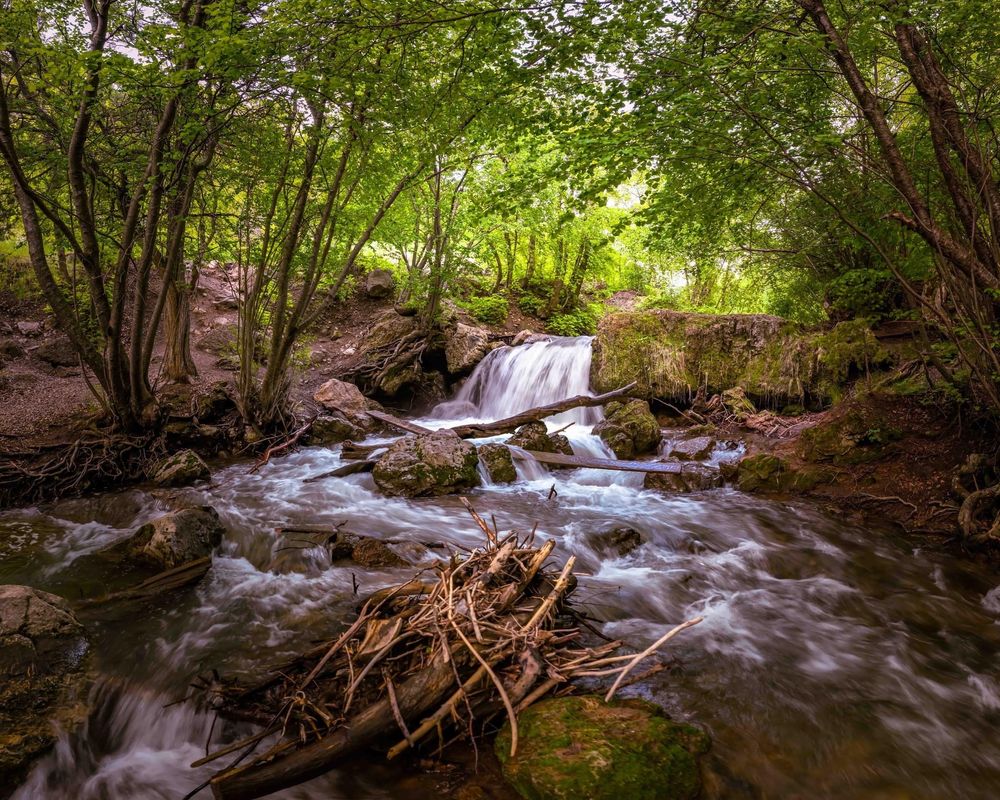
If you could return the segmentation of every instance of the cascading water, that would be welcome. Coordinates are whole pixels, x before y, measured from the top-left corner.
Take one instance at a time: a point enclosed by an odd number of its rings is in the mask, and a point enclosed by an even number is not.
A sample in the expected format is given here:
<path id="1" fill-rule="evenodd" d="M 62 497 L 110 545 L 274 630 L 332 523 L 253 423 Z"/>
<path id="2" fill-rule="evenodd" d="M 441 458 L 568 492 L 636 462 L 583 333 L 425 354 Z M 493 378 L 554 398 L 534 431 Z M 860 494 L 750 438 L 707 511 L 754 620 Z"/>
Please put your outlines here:
<path id="1" fill-rule="evenodd" d="M 499 524 L 558 538 L 560 555 L 576 554 L 583 573 L 575 596 L 610 636 L 645 646 L 674 623 L 700 613 L 706 620 L 670 645 L 681 666 L 626 690 L 654 698 L 679 717 L 690 715 L 710 729 L 715 757 L 726 767 L 718 797 L 903 798 L 910 800 L 992 800 L 1000 783 L 1000 743 L 995 734 L 1000 715 L 1000 588 L 994 571 L 949 555 L 919 550 L 905 538 L 848 524 L 800 505 L 761 500 L 726 489 L 679 496 L 643 490 L 640 483 L 609 483 L 586 470 L 555 470 L 540 479 L 479 490 L 474 503 L 495 515 Z M 179 800 L 216 768 L 188 769 L 206 748 L 246 735 L 184 705 L 171 706 L 194 676 L 215 667 L 228 674 L 252 674 L 338 631 L 362 593 L 408 577 L 412 569 L 364 571 L 331 563 L 320 548 L 289 549 L 274 537 L 274 527 L 346 525 L 350 530 L 402 543 L 433 539 L 464 547 L 477 546 L 479 533 L 452 497 L 411 501 L 380 496 L 368 474 L 306 484 L 303 479 L 341 464 L 337 448 L 309 448 L 272 461 L 252 475 L 242 463 L 217 471 L 210 486 L 185 489 L 172 499 L 136 490 L 0 514 L 0 582 L 33 584 L 71 597 L 99 585 L 103 575 L 85 572 L 86 555 L 120 538 L 176 501 L 214 505 L 229 531 L 205 580 L 195 589 L 143 610 L 87 621 L 101 678 L 89 722 L 41 761 L 15 795 L 18 800 Z M 451 404 L 436 409 L 436 425 L 458 418 L 495 418 L 586 391 L 590 341 L 576 338 L 499 349 L 486 358 Z M 333 773 L 276 796 L 304 800 L 339 798 L 438 798 L 436 780 L 375 761 Z M 627 556 L 610 558 L 592 546 L 591 534 L 623 525 L 640 530 L 645 543 Z M 589 431 L 595 412 L 588 412 L 566 431 L 577 450 L 600 447 Z"/>
<path id="2" fill-rule="evenodd" d="M 477 367 L 453 400 L 440 405 L 434 412 L 435 417 L 448 420 L 463 418 L 489 420 L 502 419 L 535 407 L 545 405 L 579 395 L 590 395 L 591 337 L 553 338 L 515 347 L 501 347 L 489 353 Z M 596 408 L 577 408 L 551 418 L 549 422 L 564 425 L 571 422 L 583 425 L 593 425 L 601 418 L 600 410 Z"/>

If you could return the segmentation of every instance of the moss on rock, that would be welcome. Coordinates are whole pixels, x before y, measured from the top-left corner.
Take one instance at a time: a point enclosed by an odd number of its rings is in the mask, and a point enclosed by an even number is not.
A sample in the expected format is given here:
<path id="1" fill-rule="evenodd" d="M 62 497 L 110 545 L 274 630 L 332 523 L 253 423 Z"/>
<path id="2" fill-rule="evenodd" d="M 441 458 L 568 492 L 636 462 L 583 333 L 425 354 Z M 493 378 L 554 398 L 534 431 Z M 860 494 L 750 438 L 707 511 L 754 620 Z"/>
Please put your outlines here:
<path id="1" fill-rule="evenodd" d="M 502 764 L 504 776 L 525 800 L 624 800 L 693 800 L 699 796 L 702 782 L 697 758 L 709 750 L 709 737 L 697 727 L 670 721 L 657 706 L 642 700 L 624 700 L 607 703 L 595 696 L 551 698 L 528 708 L 519 717 L 519 747 L 514 757 L 510 757 L 510 728 L 507 724 L 496 739 L 495 751 Z"/>
<path id="2" fill-rule="evenodd" d="M 738 464 L 736 477 L 738 489 L 747 492 L 803 492 L 811 490 L 821 483 L 829 482 L 831 476 L 824 470 L 811 467 L 794 468 L 784 459 L 769 453 L 759 453 L 742 459 Z"/>
<path id="3" fill-rule="evenodd" d="M 718 315 L 649 310 L 611 314 L 601 321 L 595 341 L 591 375 L 594 388 L 603 393 L 636 380 L 638 392 L 648 398 L 655 397 L 683 402 L 689 400 L 701 386 L 714 395 L 739 386 L 756 405 L 775 408 L 788 403 L 827 402 L 838 399 L 845 383 L 867 369 L 886 365 L 888 357 L 862 320 L 845 322 L 828 331 L 812 331 L 770 315 Z"/>
<path id="4" fill-rule="evenodd" d="M 625 400 L 609 402 L 605 409 L 606 418 L 595 426 L 594 431 L 608 445 L 618 458 L 630 459 L 637 455 L 654 450 L 661 440 L 661 432 L 660 427 L 647 402 L 643 400 L 631 398 Z"/>

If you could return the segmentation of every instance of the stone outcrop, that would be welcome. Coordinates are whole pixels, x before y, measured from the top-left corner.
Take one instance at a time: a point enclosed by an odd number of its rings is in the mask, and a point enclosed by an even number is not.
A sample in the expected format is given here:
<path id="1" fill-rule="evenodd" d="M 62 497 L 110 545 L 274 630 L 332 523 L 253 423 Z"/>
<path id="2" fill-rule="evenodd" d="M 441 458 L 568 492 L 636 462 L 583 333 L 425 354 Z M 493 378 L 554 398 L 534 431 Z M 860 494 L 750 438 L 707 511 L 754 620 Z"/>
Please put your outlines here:
<path id="1" fill-rule="evenodd" d="M 154 469 L 150 480 L 159 486 L 174 487 L 188 485 L 200 480 L 207 479 L 211 476 L 210 470 L 203 460 L 192 450 L 182 450 L 160 462 Z"/>
<path id="2" fill-rule="evenodd" d="M 699 728 L 670 721 L 658 707 L 644 700 L 619 700 L 608 703 L 596 696 L 571 696 L 544 700 L 523 711 L 518 718 L 519 742 L 515 757 L 510 756 L 510 728 L 508 723 L 496 739 L 495 751 L 507 780 L 526 800 L 570 800 L 575 797 L 596 800 L 695 800 L 702 790 L 698 758 L 709 750 L 709 738 Z"/>
<path id="3" fill-rule="evenodd" d="M 520 447 L 525 450 L 552 453 L 561 453 L 567 455 L 574 455 L 567 437 L 561 434 L 548 434 L 545 423 L 537 421 L 528 423 L 519 427 L 507 441 L 508 445 Z"/>
<path id="4" fill-rule="evenodd" d="M 329 411 L 337 413 L 341 415 L 354 426 L 366 430 L 371 429 L 377 425 L 365 412 L 370 409 L 375 410 L 382 410 L 380 404 L 365 397 L 356 385 L 347 381 L 336 379 L 330 379 L 320 386 L 313 396 L 314 400 Z"/>
<path id="5" fill-rule="evenodd" d="M 393 292 L 395 288 L 395 279 L 393 275 L 390 271 L 383 269 L 375 269 L 368 273 L 365 279 L 364 290 L 366 295 L 374 299 L 381 299 L 389 297 Z"/>
<path id="6" fill-rule="evenodd" d="M 488 443 L 478 447 L 478 456 L 480 461 L 484 466 L 491 479 L 494 483 L 510 483 L 515 481 L 517 476 L 510 450 L 506 445 L 498 443 Z"/>
<path id="7" fill-rule="evenodd" d="M 389 495 L 410 497 L 442 495 L 478 486 L 480 482 L 478 470 L 478 456 L 474 445 L 461 439 L 451 431 L 438 431 L 433 433 L 405 437 L 393 443 L 375 465 L 373 472 L 374 480 L 381 490 Z"/>
<path id="8" fill-rule="evenodd" d="M 469 373 L 485 356 L 490 351 L 489 340 L 489 332 L 482 328 L 459 322 L 453 328 L 448 330 L 445 335 L 445 355 L 448 372 L 454 375 Z"/>
<path id="9" fill-rule="evenodd" d="M 886 364 L 888 357 L 868 328 L 860 321 L 845 322 L 828 331 L 812 331 L 770 315 L 718 315 L 652 310 L 609 314 L 600 322 L 594 344 L 591 385 L 600 393 L 637 381 L 637 393 L 643 396 L 687 403 L 702 387 L 709 396 L 739 386 L 756 405 L 777 408 L 789 403 L 826 403 L 838 399 L 845 383 L 854 376 Z"/>
<path id="10" fill-rule="evenodd" d="M 20 585 L 2 585 L 0 589 L 0 795 L 5 787 L 14 787 L 21 781 L 33 760 L 46 752 L 56 741 L 58 727 L 70 728 L 85 719 L 88 678 L 89 650 L 85 632 L 64 599 L 40 590 Z"/>
<path id="11" fill-rule="evenodd" d="M 609 402 L 605 409 L 605 418 L 595 426 L 594 431 L 608 445 L 619 459 L 629 459 L 641 454 L 653 451 L 661 440 L 661 433 L 659 424 L 651 412 L 647 401 L 630 398 Z"/>
<path id="12" fill-rule="evenodd" d="M 225 530 L 216 511 L 209 506 L 188 508 L 162 516 L 138 528 L 132 536 L 102 551 L 105 556 L 119 557 L 140 566 L 158 570 L 170 569 L 186 562 L 210 555 L 222 540 Z"/>

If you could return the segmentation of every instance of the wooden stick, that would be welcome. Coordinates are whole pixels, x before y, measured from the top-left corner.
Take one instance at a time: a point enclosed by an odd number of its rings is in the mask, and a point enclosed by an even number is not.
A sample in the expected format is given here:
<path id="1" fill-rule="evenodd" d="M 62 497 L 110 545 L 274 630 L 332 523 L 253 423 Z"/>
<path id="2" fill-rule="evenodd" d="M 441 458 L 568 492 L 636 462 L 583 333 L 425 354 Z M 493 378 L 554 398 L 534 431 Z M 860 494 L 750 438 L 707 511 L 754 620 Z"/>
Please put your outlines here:
<path id="1" fill-rule="evenodd" d="M 515 446 L 509 446 L 512 457 L 521 460 L 528 460 L 533 459 L 541 463 L 572 467 L 602 469 L 606 470 L 648 473 L 682 474 L 686 465 L 682 463 L 670 463 L 666 462 L 607 459 L 588 456 L 568 455 L 560 453 L 552 453 L 524 450 Z"/>
<path id="2" fill-rule="evenodd" d="M 686 629 L 702 622 L 704 618 L 700 616 L 677 625 L 645 650 L 636 655 L 621 671 L 618 677 L 605 696 L 605 701 L 609 702 L 612 698 L 627 674 L 632 669 L 645 658 L 655 652 L 665 643 Z"/>

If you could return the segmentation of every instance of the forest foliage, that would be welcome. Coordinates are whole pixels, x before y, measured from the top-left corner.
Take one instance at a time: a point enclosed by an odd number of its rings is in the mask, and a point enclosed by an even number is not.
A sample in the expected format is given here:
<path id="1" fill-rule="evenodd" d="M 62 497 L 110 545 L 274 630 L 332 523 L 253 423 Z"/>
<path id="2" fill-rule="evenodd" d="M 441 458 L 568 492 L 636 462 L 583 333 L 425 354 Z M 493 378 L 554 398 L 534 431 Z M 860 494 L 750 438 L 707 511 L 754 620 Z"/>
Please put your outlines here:
<path id="1" fill-rule="evenodd" d="M 978 405 L 1000 411 L 997 311 L 1000 271 L 997 106 L 1000 94 L 999 18 L 985 0 L 893 0 L 828 4 L 815 0 L 549 0 L 500 4 L 486 1 L 155 0 L 137 7 L 114 0 L 8 0 L 0 18 L 0 256 L 13 275 L 22 259 L 118 425 L 135 430 L 157 424 L 154 348 L 164 341 L 164 379 L 183 382 L 191 374 L 189 300 L 207 262 L 234 263 L 239 312 L 239 391 L 244 414 L 262 428 L 290 425 L 287 399 L 296 346 L 323 312 L 346 300 L 367 271 L 383 267 L 397 274 L 398 298 L 431 330 L 448 298 L 485 323 L 502 325 L 513 308 L 542 319 L 556 335 L 589 334 L 615 291 L 632 291 L 641 306 L 712 312 L 767 312 L 805 322 L 908 319 L 918 328 L 927 367 Z"/>

